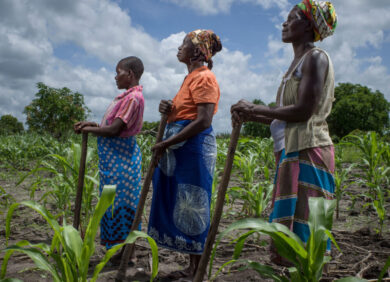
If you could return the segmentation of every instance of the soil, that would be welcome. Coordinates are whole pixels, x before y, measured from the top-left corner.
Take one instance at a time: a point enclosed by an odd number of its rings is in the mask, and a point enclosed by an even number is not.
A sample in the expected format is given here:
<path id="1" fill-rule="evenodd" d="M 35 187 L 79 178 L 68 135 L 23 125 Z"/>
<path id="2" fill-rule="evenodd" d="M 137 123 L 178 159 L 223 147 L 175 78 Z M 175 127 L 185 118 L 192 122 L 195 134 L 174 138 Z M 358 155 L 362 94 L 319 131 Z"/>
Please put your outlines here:
<path id="1" fill-rule="evenodd" d="M 356 196 L 362 193 L 364 188 L 355 183 L 348 188 L 348 193 L 343 196 L 340 208 L 340 219 L 334 220 L 333 233 L 341 252 L 333 245 L 331 255 L 332 259 L 324 273 L 322 281 L 332 281 L 339 278 L 350 276 L 354 276 L 367 279 L 377 279 L 386 260 L 390 255 L 390 201 L 386 202 L 387 208 L 385 225 L 381 236 L 374 230 L 378 228 L 377 217 L 374 210 L 364 207 L 366 198 Z M 12 219 L 10 245 L 22 240 L 27 240 L 34 243 L 44 242 L 50 244 L 52 233 L 45 220 L 35 213 L 26 208 L 20 207 Z M 25 255 L 18 253 L 14 253 L 9 261 L 6 276 L 20 279 L 24 281 L 52 281 L 51 276 L 47 273 L 36 269 L 34 263 Z M 273 265 L 269 259 L 268 244 L 268 238 L 264 236 L 250 238 L 246 241 L 241 257 L 253 261 L 272 266 L 280 273 L 287 272 L 286 268 Z M 136 248 L 136 262 L 134 267 L 129 267 L 127 271 L 127 281 L 149 281 L 150 277 L 151 254 L 145 241 L 137 241 Z M 27 172 L 18 172 L 0 167 L 0 185 L 18 201 L 29 199 L 29 189 L 32 179 L 28 179 L 16 187 L 20 175 Z M 226 267 L 216 276 L 216 281 L 273 281 L 261 278 L 256 271 L 250 270 L 241 271 L 241 264 L 236 264 Z M 163 249 L 159 249 L 159 271 L 165 273 L 185 269 L 188 263 L 188 256 Z M 221 266 L 232 258 L 234 247 L 230 242 L 229 238 L 225 238 L 217 249 L 217 253 L 213 266 L 213 276 Z M 238 219 L 237 213 L 242 210 L 242 203 L 236 202 L 233 207 L 234 216 L 225 212 L 218 230 L 222 230 Z M 118 267 L 106 266 L 100 274 L 98 281 L 114 281 Z M 5 219 L 6 209 L 1 206 L 0 215 L 0 249 L 5 249 Z M 104 250 L 96 239 L 96 251 L 91 260 L 91 273 L 104 254 Z M 142 230 L 146 232 L 148 213 L 143 219 Z M 352 199 L 355 195 L 358 199 L 351 210 Z M 150 205 L 151 193 L 149 193 L 147 204 L 147 214 Z M 0 263 L 3 261 L 4 251 L 0 255 Z M 390 281 L 390 274 L 386 273 L 386 280 Z M 170 281 L 160 277 L 158 281 Z M 35 194 L 43 193 L 38 190 Z M 265 213 L 268 217 L 269 210 Z M 359 170 L 353 173 L 359 174 Z"/>

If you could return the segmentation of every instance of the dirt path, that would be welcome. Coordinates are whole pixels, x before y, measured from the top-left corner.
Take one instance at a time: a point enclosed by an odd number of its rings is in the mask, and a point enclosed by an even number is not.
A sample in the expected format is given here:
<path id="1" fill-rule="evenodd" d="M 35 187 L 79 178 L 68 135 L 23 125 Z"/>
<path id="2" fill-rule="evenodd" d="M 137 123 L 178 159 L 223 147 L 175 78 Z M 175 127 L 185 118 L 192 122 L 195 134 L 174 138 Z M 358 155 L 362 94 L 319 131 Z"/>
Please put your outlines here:
<path id="1" fill-rule="evenodd" d="M 340 220 L 335 220 L 333 233 L 342 251 L 341 253 L 333 246 L 331 255 L 333 259 L 329 264 L 328 273 L 324 275 L 323 281 L 331 281 L 337 278 L 359 275 L 367 279 L 374 279 L 378 277 L 380 271 L 386 260 L 390 255 L 390 203 L 387 201 L 387 218 L 383 232 L 383 237 L 379 237 L 374 230 L 377 226 L 375 211 L 363 208 L 362 198 L 358 200 L 353 210 L 348 210 L 352 203 L 350 195 L 345 195 L 341 207 Z M 37 214 L 25 208 L 19 208 L 12 221 L 10 245 L 23 239 L 36 243 L 41 242 L 50 243 L 52 233 L 43 219 Z M 34 264 L 27 256 L 15 253 L 10 259 L 7 271 L 7 277 L 19 278 L 25 281 L 51 281 L 50 276 L 46 273 L 36 270 Z M 136 251 L 137 262 L 136 266 L 128 270 L 128 281 L 149 281 L 148 274 L 150 270 L 151 256 L 146 242 L 138 241 Z M 268 246 L 263 244 L 269 239 L 265 237 L 251 237 L 246 243 L 242 254 L 244 258 L 272 266 L 268 254 Z M 0 185 L 9 193 L 19 201 L 29 199 L 29 185 L 28 181 L 17 187 L 15 185 L 18 179 L 16 172 L 0 169 Z M 159 270 L 166 273 L 179 269 L 184 269 L 189 261 L 185 255 L 159 249 Z M 256 272 L 251 270 L 239 271 L 240 265 L 235 265 L 224 269 L 217 277 L 215 281 L 268 281 L 261 278 Z M 217 254 L 213 268 L 213 275 L 226 262 L 231 259 L 234 248 L 227 237 L 217 249 Z M 113 281 L 116 273 L 116 267 L 105 267 L 98 281 Z M 5 212 L 4 208 L 0 217 L 0 249 L 5 247 Z M 97 249 L 91 263 L 91 272 L 93 266 L 97 264 L 104 254 L 104 250 L 96 240 Z M 222 218 L 220 230 L 239 218 L 230 216 Z M 362 188 L 355 185 L 350 190 L 352 196 L 360 193 Z M 146 231 L 147 225 L 146 221 L 148 214 L 143 219 L 142 230 Z M 239 211 L 242 207 L 238 201 L 234 206 L 234 210 Z M 150 204 L 150 194 L 147 203 L 147 214 Z M 0 263 L 2 263 L 4 253 L 0 253 Z M 277 268 L 280 273 L 287 270 L 283 268 Z"/>

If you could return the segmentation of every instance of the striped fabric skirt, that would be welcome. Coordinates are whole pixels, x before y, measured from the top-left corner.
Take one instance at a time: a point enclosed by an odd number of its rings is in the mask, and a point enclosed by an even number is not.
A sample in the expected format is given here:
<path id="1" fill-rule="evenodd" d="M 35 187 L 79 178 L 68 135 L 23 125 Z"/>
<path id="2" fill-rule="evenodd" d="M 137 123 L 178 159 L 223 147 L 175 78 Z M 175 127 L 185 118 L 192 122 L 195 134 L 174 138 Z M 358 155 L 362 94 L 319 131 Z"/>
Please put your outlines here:
<path id="1" fill-rule="evenodd" d="M 108 137 L 98 137 L 99 172 L 100 176 L 100 193 L 104 185 L 116 185 L 116 194 L 113 206 L 109 207 L 102 218 L 100 228 L 101 244 L 109 249 L 115 245 L 123 242 L 127 237 L 130 231 L 138 203 L 141 186 L 141 167 L 142 161 L 140 148 L 138 147 L 135 136 L 125 138 L 117 137 L 106 138 Z"/>
<path id="2" fill-rule="evenodd" d="M 153 180 L 153 196 L 148 229 L 148 233 L 156 242 L 159 246 L 184 253 L 195 254 L 202 254 L 210 223 L 210 204 L 212 183 L 217 151 L 215 136 L 211 127 L 185 141 L 170 147 L 162 157 L 154 173 Z M 190 123 L 189 119 L 168 124 L 165 131 L 164 139 L 174 136 Z"/>
<path id="3" fill-rule="evenodd" d="M 299 236 L 303 242 L 307 242 L 310 235 L 309 227 L 307 223 L 309 218 L 309 208 L 308 199 L 311 197 L 322 197 L 328 199 L 333 199 L 334 195 L 334 187 L 335 187 L 333 175 L 334 171 L 334 146 L 325 146 L 306 149 L 298 152 L 291 152 L 286 155 L 284 149 L 276 153 L 276 161 L 277 167 L 272 202 L 272 210 L 269 220 L 271 222 L 277 222 L 285 225 L 292 231 Z M 330 250 L 330 241 L 328 241 L 328 250 Z"/>

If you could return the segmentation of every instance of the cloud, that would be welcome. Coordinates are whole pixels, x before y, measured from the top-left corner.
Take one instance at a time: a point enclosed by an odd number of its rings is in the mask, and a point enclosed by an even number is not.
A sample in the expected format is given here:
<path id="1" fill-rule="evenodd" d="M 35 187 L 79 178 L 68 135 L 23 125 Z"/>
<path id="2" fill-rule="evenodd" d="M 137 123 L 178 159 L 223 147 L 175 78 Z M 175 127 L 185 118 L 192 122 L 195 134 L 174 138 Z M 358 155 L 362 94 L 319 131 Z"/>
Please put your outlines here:
<path id="1" fill-rule="evenodd" d="M 383 63 L 382 58 L 378 55 L 365 55 L 367 50 L 371 50 L 379 52 L 382 48 L 389 48 L 384 35 L 390 31 L 390 7 L 387 0 L 377 0 L 373 6 L 371 1 L 333 0 L 338 17 L 338 25 L 333 36 L 324 40 L 319 45 L 329 52 L 333 61 L 335 68 L 335 74 L 336 82 L 348 82 L 366 85 L 375 90 L 377 89 L 384 93 L 387 99 L 390 100 L 390 93 L 388 89 L 388 82 L 390 79 L 389 69 Z"/>
<path id="2" fill-rule="evenodd" d="M 283 10 L 289 6 L 288 0 L 275 1 L 273 0 L 164 0 L 162 1 L 173 3 L 178 5 L 184 7 L 190 8 L 194 10 L 198 13 L 204 15 L 213 15 L 221 13 L 229 13 L 233 4 L 236 3 L 248 3 L 260 6 L 265 9 L 269 9 L 273 7 L 276 7 Z"/>
<path id="3" fill-rule="evenodd" d="M 35 83 L 41 81 L 52 87 L 66 87 L 84 94 L 86 103 L 92 111 L 94 121 L 99 121 L 109 103 L 120 91 L 115 88 L 114 77 L 115 62 L 128 55 L 137 55 L 144 61 L 145 69 L 141 82 L 144 86 L 145 104 L 145 120 L 152 121 L 160 119 L 157 111 L 159 100 L 173 98 L 180 86 L 187 72 L 185 65 L 179 63 L 176 57 L 177 49 L 185 36 L 184 32 L 175 33 L 161 40 L 155 38 L 133 23 L 128 11 L 123 10 L 117 3 L 107 0 L 60 1 L 44 0 L 29 1 L 25 0 L 2 0 L 0 4 L 0 115 L 9 113 L 24 121 L 23 109 L 33 98 L 36 91 Z M 390 99 L 388 88 L 389 71 L 381 57 L 374 52 L 382 49 L 389 44 L 390 10 L 386 0 L 377 0 L 373 6 L 370 1 L 334 0 L 339 17 L 339 23 L 335 35 L 318 44 L 329 52 L 334 63 L 337 82 L 346 82 L 359 83 L 381 91 Z M 270 31 L 267 48 L 262 61 L 256 61 L 251 55 L 238 50 L 224 49 L 214 57 L 214 70 L 221 89 L 221 98 L 218 112 L 213 122 L 215 130 L 225 132 L 230 130 L 230 105 L 243 98 L 248 100 L 261 99 L 266 103 L 273 102 L 282 76 L 287 69 L 293 57 L 292 45 L 282 43 L 279 36 Z M 244 3 L 256 6 L 260 9 L 278 8 L 280 13 L 274 20 L 281 26 L 280 16 L 285 14 L 291 6 L 287 1 L 234 0 L 194 1 L 163 0 L 197 10 L 202 14 L 235 13 L 231 8 L 234 3 Z M 55 48 L 64 44 L 78 46 L 89 57 L 99 62 L 93 67 L 70 62 L 57 56 Z M 375 50 L 368 55 L 362 51 Z"/>
<path id="4" fill-rule="evenodd" d="M 2 103 L 0 109 L 0 114 L 10 113 L 23 120 L 22 110 L 33 98 L 36 91 L 35 83 L 41 81 L 53 87 L 66 87 L 84 94 L 86 103 L 92 110 L 94 119 L 99 119 L 112 98 L 120 92 L 115 88 L 114 77 L 115 62 L 128 55 L 136 55 L 143 59 L 146 71 L 141 82 L 146 84 L 145 94 L 149 111 L 146 115 L 146 119 L 158 119 L 156 111 L 158 101 L 162 98 L 174 95 L 171 89 L 178 89 L 180 82 L 179 73 L 184 74 L 184 70 L 177 62 L 176 55 L 177 49 L 184 37 L 184 33 L 172 35 L 160 42 L 141 30 L 132 26 L 130 16 L 115 3 L 107 0 L 61 1 L 38 0 L 34 2 L 22 0 L 7 0 L 0 3 L 0 53 L 0 90 Z M 79 65 L 73 65 L 56 57 L 53 50 L 61 44 L 73 44 L 83 49 L 88 56 L 99 59 L 111 68 L 92 69 Z"/>

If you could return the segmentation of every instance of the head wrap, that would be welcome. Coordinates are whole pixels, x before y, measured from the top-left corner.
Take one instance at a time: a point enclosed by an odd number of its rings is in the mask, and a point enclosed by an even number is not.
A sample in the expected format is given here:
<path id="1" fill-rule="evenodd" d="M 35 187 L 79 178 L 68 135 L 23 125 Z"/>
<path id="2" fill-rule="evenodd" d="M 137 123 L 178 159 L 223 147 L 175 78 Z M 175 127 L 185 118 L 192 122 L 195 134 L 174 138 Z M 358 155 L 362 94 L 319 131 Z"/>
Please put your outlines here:
<path id="1" fill-rule="evenodd" d="M 210 30 L 204 30 L 198 29 L 187 34 L 187 35 L 191 40 L 194 45 L 194 46 L 199 47 L 201 51 L 205 58 L 206 62 L 208 62 L 214 54 L 213 53 L 212 49 L 213 45 L 213 40 L 212 36 L 214 32 Z M 216 35 L 218 42 L 220 38 Z"/>
<path id="2" fill-rule="evenodd" d="M 333 34 L 335 29 L 337 25 L 337 16 L 333 4 L 327 1 L 304 0 L 297 5 L 304 13 L 306 17 L 314 23 L 314 30 L 315 36 L 314 41 L 322 40 L 327 37 Z"/>

